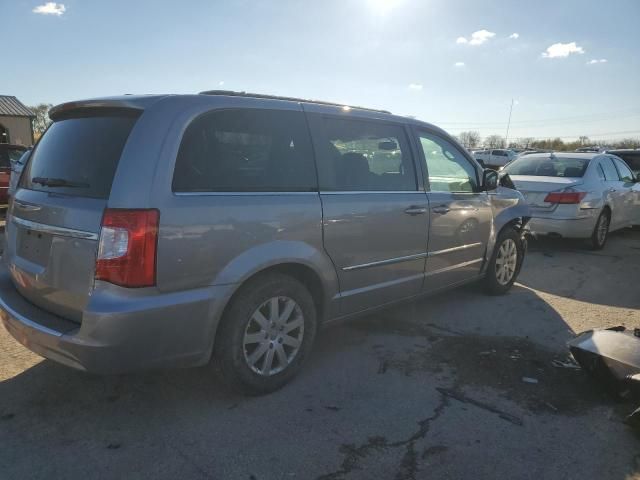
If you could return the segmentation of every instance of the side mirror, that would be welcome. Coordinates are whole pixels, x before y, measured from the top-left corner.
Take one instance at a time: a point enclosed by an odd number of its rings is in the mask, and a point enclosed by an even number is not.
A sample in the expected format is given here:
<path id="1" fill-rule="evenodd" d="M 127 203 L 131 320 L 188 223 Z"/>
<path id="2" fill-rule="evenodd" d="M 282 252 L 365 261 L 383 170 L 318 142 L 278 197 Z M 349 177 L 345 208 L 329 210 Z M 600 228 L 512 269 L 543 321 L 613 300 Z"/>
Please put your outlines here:
<path id="1" fill-rule="evenodd" d="M 483 172 L 483 191 L 493 191 L 497 189 L 499 182 L 499 175 L 497 171 L 490 169 L 485 169 Z"/>

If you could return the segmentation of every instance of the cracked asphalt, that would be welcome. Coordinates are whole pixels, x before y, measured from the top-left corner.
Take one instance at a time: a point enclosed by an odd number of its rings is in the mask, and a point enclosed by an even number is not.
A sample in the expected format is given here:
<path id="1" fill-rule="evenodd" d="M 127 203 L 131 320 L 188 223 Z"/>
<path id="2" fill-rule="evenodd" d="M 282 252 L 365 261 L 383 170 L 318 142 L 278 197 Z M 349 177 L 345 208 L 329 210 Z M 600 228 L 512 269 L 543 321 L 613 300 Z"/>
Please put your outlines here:
<path id="1" fill-rule="evenodd" d="M 248 399 L 229 392 L 206 368 L 112 377 L 91 376 L 62 367 L 28 352 L 0 328 L 0 479 L 105 478 L 175 479 L 360 479 L 479 478 L 622 479 L 640 478 L 640 438 L 622 421 L 635 405 L 615 402 L 590 382 L 579 370 L 554 366 L 567 361 L 566 341 L 576 333 L 594 327 L 621 325 L 640 328 L 640 229 L 613 234 L 604 252 L 590 252 L 578 241 L 533 241 L 517 286 L 505 297 L 487 297 L 473 285 L 324 329 L 305 368 L 293 383 L 272 395 Z"/>

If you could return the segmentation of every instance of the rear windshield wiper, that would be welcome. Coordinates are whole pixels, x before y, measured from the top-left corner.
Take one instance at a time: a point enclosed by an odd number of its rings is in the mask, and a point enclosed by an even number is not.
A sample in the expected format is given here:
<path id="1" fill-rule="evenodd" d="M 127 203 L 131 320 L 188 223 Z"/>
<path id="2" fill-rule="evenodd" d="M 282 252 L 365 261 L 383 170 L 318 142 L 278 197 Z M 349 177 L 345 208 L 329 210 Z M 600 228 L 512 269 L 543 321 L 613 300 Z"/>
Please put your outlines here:
<path id="1" fill-rule="evenodd" d="M 88 188 L 91 186 L 89 184 L 85 183 L 71 181 L 60 178 L 37 177 L 33 177 L 31 181 L 38 184 L 49 187 L 65 187 L 84 188 Z"/>

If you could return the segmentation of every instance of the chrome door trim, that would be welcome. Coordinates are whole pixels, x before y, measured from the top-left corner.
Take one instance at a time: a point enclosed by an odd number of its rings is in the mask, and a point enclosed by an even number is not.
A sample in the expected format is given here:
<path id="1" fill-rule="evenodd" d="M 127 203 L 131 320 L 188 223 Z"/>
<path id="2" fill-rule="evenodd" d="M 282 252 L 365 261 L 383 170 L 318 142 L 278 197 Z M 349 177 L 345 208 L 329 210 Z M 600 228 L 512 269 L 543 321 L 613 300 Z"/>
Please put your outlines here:
<path id="1" fill-rule="evenodd" d="M 426 191 L 418 190 L 392 191 L 383 191 L 385 190 L 377 191 L 372 191 L 366 190 L 358 191 L 360 190 L 340 191 L 329 191 L 321 190 L 318 192 L 322 195 L 345 195 L 368 194 L 419 194 L 424 195 Z"/>
<path id="2" fill-rule="evenodd" d="M 429 257 L 433 257 L 439 255 L 465 250 L 471 248 L 483 246 L 481 242 L 475 242 L 477 243 L 468 244 L 441 250 L 428 252 L 427 255 Z"/>
<path id="3" fill-rule="evenodd" d="M 317 196 L 319 192 L 315 191 L 248 191 L 244 192 L 238 191 L 230 191 L 226 192 L 218 191 L 191 191 L 189 192 L 173 192 L 173 195 L 178 196 L 255 196 L 279 196 L 302 195 L 312 195 Z"/>
<path id="4" fill-rule="evenodd" d="M 11 221 L 15 224 L 21 226 L 30 230 L 53 235 L 69 237 L 90 240 L 98 240 L 99 236 L 97 233 L 89 232 L 73 229 L 48 225 L 23 219 L 18 217 L 12 216 Z"/>
<path id="5" fill-rule="evenodd" d="M 407 256 L 399 257 L 378 261 L 362 264 L 344 267 L 341 269 L 344 271 L 350 271 L 368 268 L 373 267 L 393 264 L 427 257 L 428 253 L 421 253 Z"/>
<path id="6" fill-rule="evenodd" d="M 424 273 L 426 277 L 442 273 L 472 265 L 478 263 L 483 262 L 483 258 L 479 258 L 473 260 L 453 265 L 433 271 Z"/>

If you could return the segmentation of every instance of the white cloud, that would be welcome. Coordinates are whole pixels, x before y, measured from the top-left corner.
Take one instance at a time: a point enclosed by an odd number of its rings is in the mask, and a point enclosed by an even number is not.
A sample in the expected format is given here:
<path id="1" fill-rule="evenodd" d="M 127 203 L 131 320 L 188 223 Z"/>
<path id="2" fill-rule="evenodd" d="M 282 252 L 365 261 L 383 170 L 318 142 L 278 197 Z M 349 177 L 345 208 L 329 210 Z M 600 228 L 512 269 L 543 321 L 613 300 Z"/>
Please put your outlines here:
<path id="1" fill-rule="evenodd" d="M 468 43 L 467 39 L 464 37 L 459 37 L 456 39 L 456 43 L 459 44 L 464 44 Z"/>
<path id="2" fill-rule="evenodd" d="M 223 81 L 219 81 L 218 84 L 220 86 L 224 86 L 225 82 Z"/>
<path id="3" fill-rule="evenodd" d="M 421 91 L 423 90 L 423 86 L 422 84 L 412 83 L 407 87 L 411 90 L 416 91 Z"/>
<path id="4" fill-rule="evenodd" d="M 46 15 L 53 15 L 60 16 L 64 14 L 66 10 L 65 4 L 61 4 L 54 2 L 46 2 L 45 4 L 37 6 L 32 10 L 34 13 Z"/>
<path id="5" fill-rule="evenodd" d="M 484 43 L 496 35 L 494 32 L 488 31 L 484 29 L 474 32 L 471 36 L 470 45 L 480 45 Z"/>
<path id="6" fill-rule="evenodd" d="M 569 43 L 556 43 L 548 47 L 545 52 L 542 53 L 542 57 L 547 58 L 563 58 L 567 57 L 572 54 L 583 54 L 585 53 L 584 49 L 576 44 L 576 42 L 571 42 Z"/>
<path id="7" fill-rule="evenodd" d="M 465 63 L 463 62 L 457 62 L 453 65 L 456 67 L 464 67 L 465 65 Z"/>
<path id="8" fill-rule="evenodd" d="M 607 59 L 601 58 L 603 59 L 593 59 L 587 62 L 587 65 L 590 65 L 602 63 L 607 63 Z"/>
<path id="9" fill-rule="evenodd" d="M 509 36 L 510 39 L 517 39 L 519 38 L 519 34 L 514 32 L 510 35 Z"/>

